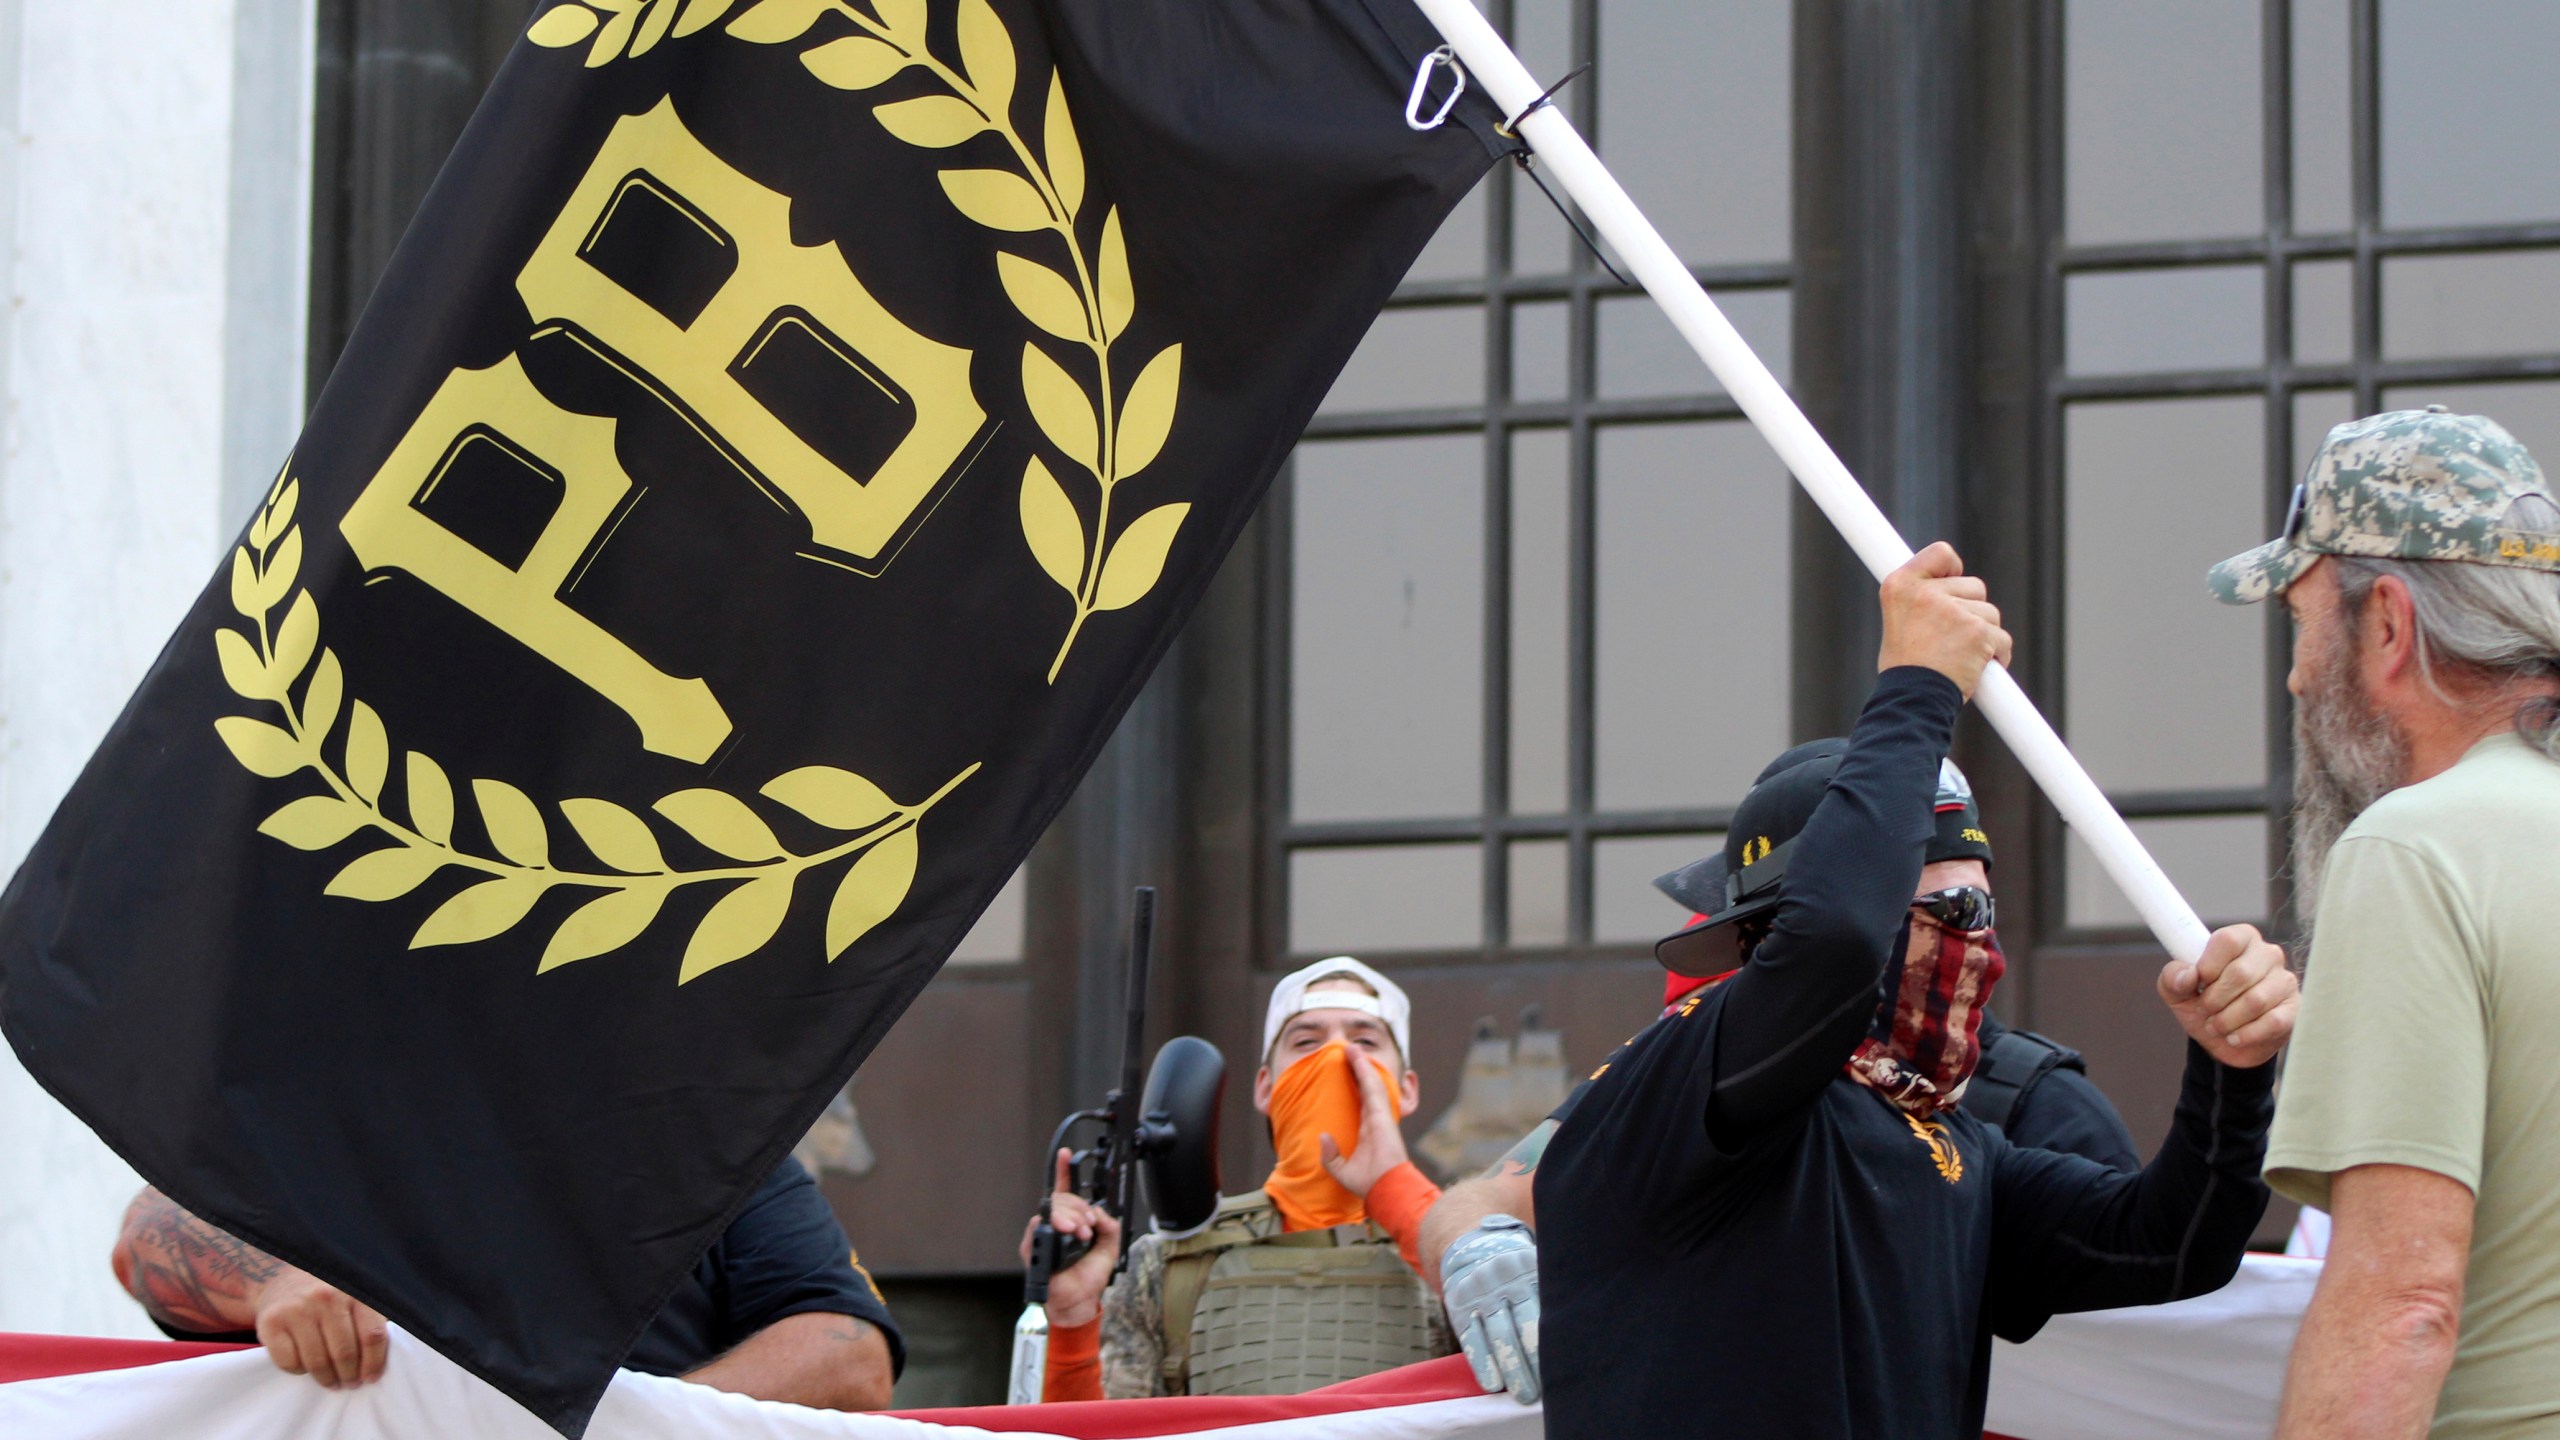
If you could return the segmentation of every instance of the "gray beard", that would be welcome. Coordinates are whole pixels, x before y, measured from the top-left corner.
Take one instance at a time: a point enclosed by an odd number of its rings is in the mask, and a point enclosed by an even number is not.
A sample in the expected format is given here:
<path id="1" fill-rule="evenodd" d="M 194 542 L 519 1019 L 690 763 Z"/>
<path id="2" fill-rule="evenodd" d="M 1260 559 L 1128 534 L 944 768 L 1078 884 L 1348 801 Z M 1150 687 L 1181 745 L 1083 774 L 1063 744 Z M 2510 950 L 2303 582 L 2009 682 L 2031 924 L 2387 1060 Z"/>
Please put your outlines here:
<path id="1" fill-rule="evenodd" d="M 2295 767 L 2291 845 L 2300 946 L 2306 953 L 2311 942 L 2321 879 L 2330 851 L 2344 830 L 2368 807 L 2403 781 L 2409 757 L 2408 741 L 2372 705 L 2358 682 L 2352 650 L 2338 643 L 2324 652 L 2294 717 Z"/>

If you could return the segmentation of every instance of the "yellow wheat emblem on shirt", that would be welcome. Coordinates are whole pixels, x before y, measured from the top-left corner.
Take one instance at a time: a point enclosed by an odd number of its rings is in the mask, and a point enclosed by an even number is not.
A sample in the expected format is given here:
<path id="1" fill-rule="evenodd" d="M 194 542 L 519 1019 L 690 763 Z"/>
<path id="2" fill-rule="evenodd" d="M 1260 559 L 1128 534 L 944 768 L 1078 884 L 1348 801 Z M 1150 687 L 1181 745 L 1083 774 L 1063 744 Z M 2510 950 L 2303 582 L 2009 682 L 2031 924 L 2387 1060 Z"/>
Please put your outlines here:
<path id="1" fill-rule="evenodd" d="M 1960 1182 L 1964 1173 L 1963 1158 L 1942 1122 L 1928 1121 L 1906 1114 L 1904 1118 L 1914 1133 L 1928 1149 L 1934 1164 L 1942 1179 L 1951 1185 Z"/>

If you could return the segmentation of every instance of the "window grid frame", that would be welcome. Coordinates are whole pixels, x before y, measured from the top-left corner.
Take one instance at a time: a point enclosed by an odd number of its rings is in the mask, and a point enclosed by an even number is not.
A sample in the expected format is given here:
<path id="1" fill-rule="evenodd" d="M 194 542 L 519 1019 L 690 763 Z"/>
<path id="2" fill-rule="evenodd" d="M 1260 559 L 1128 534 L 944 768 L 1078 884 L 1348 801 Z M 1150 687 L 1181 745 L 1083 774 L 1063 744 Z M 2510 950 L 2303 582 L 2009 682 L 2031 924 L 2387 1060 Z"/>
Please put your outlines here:
<path id="1" fill-rule="evenodd" d="M 2284 523 L 2292 489 L 2311 456 L 2294 454 L 2294 402 L 2305 392 L 2348 391 L 2355 415 L 2377 413 L 2385 391 L 2401 387 L 2560 379 L 2560 352 L 2391 360 L 2382 357 L 2382 268 L 2392 257 L 2560 250 L 2560 221 L 2386 229 L 2381 218 L 2380 0 L 2348 0 L 2350 229 L 2297 233 L 2293 224 L 2292 0 L 2260 0 L 2262 229 L 2254 235 L 2172 241 L 2075 245 L 2068 240 L 2065 196 L 2067 3 L 2051 3 L 2039 47 L 2038 212 L 2046 243 L 2038 314 L 2042 388 L 2036 473 L 2037 597 L 2043 632 L 2033 649 L 2043 681 L 2036 696 L 2049 715 L 2066 716 L 2069 675 L 2062 554 L 2069 506 L 2063 424 L 2069 405 L 2092 401 L 2257 396 L 2263 411 L 2264 534 Z M 2066 286 L 2074 274 L 2242 265 L 2262 269 L 2263 355 L 2258 365 L 2076 376 L 2066 369 Z M 2265 605 L 2266 781 L 2257 786 L 2107 792 L 2128 820 L 2261 816 L 2267 821 L 2267 896 L 2262 918 L 2297 931 L 2286 820 L 2291 804 L 2291 621 L 2282 604 Z M 2293 270 L 2302 262 L 2350 261 L 2352 345 L 2346 362 L 2297 363 L 2294 359 Z M 2137 926 L 2074 926 L 2069 915 L 2063 826 L 2049 805 L 2039 803 L 2039 851 L 2057 862 L 2040 868 L 2037 889 L 2045 942 L 2063 948 L 2116 948 L 2147 935 Z"/>
<path id="2" fill-rule="evenodd" d="M 1291 649 L 1294 459 L 1284 471 L 1267 512 L 1261 567 L 1264 622 L 1261 860 L 1256 953 L 1275 966 L 1316 953 L 1292 948 L 1290 862 L 1298 852 L 1389 844 L 1472 843 L 1479 847 L 1482 901 L 1479 944 L 1386 952 L 1398 968 L 1533 961 L 1650 960 L 1649 943 L 1594 940 L 1594 855 L 1597 841 L 1723 831 L 1731 823 L 1731 806 L 1602 811 L 1596 805 L 1597 440 L 1601 427 L 1744 418 L 1730 396 L 1709 390 L 1658 397 L 1603 399 L 1597 393 L 1597 314 L 1602 301 L 1646 292 L 1609 274 L 1579 240 L 1570 243 L 1566 271 L 1515 275 L 1512 250 L 1516 207 L 1547 205 L 1547 196 L 1500 161 L 1486 178 L 1482 273 L 1468 278 L 1407 281 L 1391 296 L 1386 311 L 1481 306 L 1485 357 L 1480 404 L 1319 414 L 1304 431 L 1304 441 L 1474 434 L 1482 437 L 1484 502 L 1481 770 L 1477 813 L 1430 818 L 1300 822 L 1291 815 Z M 1561 812 L 1514 814 L 1510 802 L 1511 438 L 1523 431 L 1563 431 L 1567 453 L 1566 806 Z M 1566 941 L 1520 946 L 1510 938 L 1510 845 L 1523 840 L 1562 840 L 1566 847 Z M 1512 399 L 1513 306 L 1539 300 L 1567 305 L 1566 394 L 1560 401 Z M 1718 294 L 1791 289 L 1797 272 L 1792 257 L 1781 261 L 1689 267 L 1701 284 Z M 1591 65 L 1598 53 L 1598 0 L 1571 0 L 1569 68 Z M 1585 138 L 1598 146 L 1598 85 L 1581 82 L 1556 97 Z M 1513 32 L 1514 0 L 1489 0 L 1487 17 L 1506 35 Z"/>

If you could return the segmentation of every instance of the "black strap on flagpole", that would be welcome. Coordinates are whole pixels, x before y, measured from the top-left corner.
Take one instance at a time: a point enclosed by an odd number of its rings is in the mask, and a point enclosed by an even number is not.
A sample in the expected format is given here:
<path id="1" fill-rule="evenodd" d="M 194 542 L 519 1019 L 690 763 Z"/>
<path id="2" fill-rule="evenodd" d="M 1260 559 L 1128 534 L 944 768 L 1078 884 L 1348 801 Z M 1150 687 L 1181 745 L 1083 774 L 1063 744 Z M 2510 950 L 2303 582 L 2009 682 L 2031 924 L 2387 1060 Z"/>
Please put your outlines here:
<path id="1" fill-rule="evenodd" d="M 1633 284 L 1631 280 L 1614 266 L 1598 241 L 1569 207 L 1546 183 L 1534 166 L 1534 151 L 1524 142 L 1512 157 L 1520 170 L 1532 180 L 1596 260 L 1621 284 Z M 1553 99 L 1564 87 L 1591 70 L 1592 66 L 1587 63 L 1569 72 L 1513 115 L 1497 125 L 1497 133 L 1518 140 L 1518 126 L 1537 111 L 1551 106 Z"/>
<path id="2" fill-rule="evenodd" d="M 1566 86 L 1593 68 L 1589 62 L 1570 72 L 1549 87 L 1514 115 L 1497 125 L 1497 132 L 1507 137 L 1516 136 L 1518 125 L 1533 113 L 1550 105 L 1554 96 Z"/>
<path id="3" fill-rule="evenodd" d="M 1532 164 L 1533 154 L 1525 147 L 1513 157 L 1516 164 L 1537 186 L 1596 260 L 1621 284 L 1634 284 L 1631 279 L 1617 269 L 1599 243 L 1562 199 L 1549 187 Z"/>

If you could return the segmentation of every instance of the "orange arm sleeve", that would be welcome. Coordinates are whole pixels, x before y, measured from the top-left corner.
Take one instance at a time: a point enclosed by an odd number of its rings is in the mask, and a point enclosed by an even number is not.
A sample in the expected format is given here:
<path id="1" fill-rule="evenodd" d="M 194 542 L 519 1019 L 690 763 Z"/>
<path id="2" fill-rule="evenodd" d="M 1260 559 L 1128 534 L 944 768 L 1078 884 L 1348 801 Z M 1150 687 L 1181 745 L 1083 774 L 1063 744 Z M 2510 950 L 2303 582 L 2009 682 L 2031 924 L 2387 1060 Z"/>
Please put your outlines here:
<path id="1" fill-rule="evenodd" d="M 1043 1403 L 1105 1399 L 1099 1357 L 1099 1317 L 1082 1325 L 1052 1329 L 1046 1354 L 1041 1398 Z"/>
<path id="2" fill-rule="evenodd" d="M 1403 1260 L 1419 1273 L 1419 1230 L 1425 1215 L 1443 1192 L 1409 1161 L 1384 1174 L 1365 1197 L 1368 1216 L 1393 1236 Z"/>

